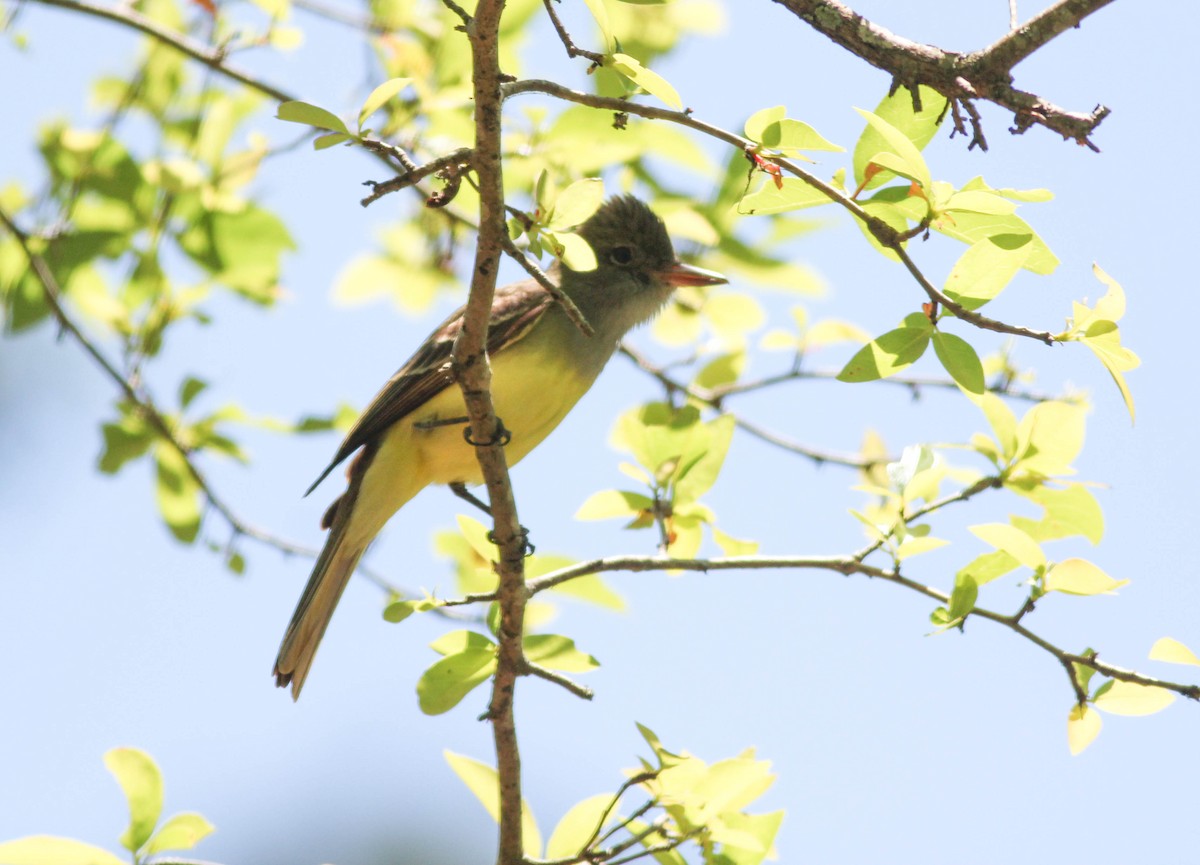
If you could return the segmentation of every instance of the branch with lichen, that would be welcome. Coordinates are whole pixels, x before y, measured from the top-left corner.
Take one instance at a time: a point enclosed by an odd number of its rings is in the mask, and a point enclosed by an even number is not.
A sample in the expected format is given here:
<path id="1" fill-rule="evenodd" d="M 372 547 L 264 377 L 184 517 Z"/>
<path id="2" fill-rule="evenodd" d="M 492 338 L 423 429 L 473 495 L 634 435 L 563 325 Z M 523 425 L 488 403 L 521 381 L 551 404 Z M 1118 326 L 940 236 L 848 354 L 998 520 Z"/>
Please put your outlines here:
<path id="1" fill-rule="evenodd" d="M 908 40 L 872 22 L 836 0 L 773 0 L 839 45 L 892 76 L 893 87 L 906 86 L 919 104 L 918 85 L 926 85 L 946 97 L 952 107 L 957 132 L 966 132 L 958 106 L 967 111 L 972 129 L 969 147 L 988 148 L 980 117 L 973 103 L 979 100 L 991 102 L 1014 113 L 1013 134 L 1020 134 L 1037 124 L 1098 153 L 1099 149 L 1090 138 L 1110 111 L 1102 105 L 1087 113 L 1066 110 L 1032 93 L 1013 88 L 1012 67 L 1070 28 L 1078 27 L 1083 19 L 1113 0 L 1061 0 L 984 49 L 964 54 Z"/>

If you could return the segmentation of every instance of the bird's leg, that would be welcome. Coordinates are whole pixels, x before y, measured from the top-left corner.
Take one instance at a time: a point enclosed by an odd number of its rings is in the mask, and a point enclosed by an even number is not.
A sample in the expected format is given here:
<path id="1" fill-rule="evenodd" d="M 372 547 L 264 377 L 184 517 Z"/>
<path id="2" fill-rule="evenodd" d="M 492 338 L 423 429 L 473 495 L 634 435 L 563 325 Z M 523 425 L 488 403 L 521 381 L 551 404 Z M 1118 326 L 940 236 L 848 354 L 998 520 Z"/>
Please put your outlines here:
<path id="1" fill-rule="evenodd" d="M 458 497 L 470 503 L 482 511 L 489 516 L 493 516 L 490 506 L 468 490 L 465 483 L 459 482 L 452 482 L 449 486 L 452 492 Z"/>
<path id="2" fill-rule="evenodd" d="M 445 426 L 466 424 L 470 421 L 466 415 L 460 417 L 446 418 L 442 419 L 436 418 L 414 422 L 413 427 L 420 430 L 427 430 Z"/>

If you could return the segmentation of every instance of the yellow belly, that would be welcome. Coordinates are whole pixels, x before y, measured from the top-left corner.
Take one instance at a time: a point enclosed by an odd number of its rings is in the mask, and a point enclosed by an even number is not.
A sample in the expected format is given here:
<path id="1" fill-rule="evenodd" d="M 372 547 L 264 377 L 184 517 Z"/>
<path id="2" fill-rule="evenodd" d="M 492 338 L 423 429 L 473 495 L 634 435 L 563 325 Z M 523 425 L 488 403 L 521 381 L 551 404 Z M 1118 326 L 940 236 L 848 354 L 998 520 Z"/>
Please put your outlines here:
<path id="1" fill-rule="evenodd" d="M 431 421 L 466 417 L 466 410 L 459 387 L 452 385 L 388 430 L 367 472 L 354 507 L 353 534 L 372 538 L 398 509 L 428 484 L 481 483 L 483 479 L 473 446 L 464 439 L 465 424 L 430 425 Z M 561 421 L 590 386 L 591 380 L 584 380 L 557 358 L 546 359 L 544 352 L 525 351 L 526 345 L 520 342 L 493 360 L 492 396 L 497 415 L 512 435 L 505 451 L 509 467 L 514 465 L 538 445 Z"/>

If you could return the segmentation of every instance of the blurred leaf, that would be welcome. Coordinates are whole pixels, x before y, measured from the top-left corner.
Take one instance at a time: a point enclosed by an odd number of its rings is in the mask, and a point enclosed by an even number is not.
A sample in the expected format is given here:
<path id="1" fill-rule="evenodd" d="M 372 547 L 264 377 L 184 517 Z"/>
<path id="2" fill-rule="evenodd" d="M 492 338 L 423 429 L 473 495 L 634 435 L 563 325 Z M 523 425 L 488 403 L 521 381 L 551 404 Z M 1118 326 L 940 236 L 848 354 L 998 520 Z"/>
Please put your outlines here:
<path id="1" fill-rule="evenodd" d="M 128 860 L 117 856 L 104 849 L 72 839 L 53 836 L 40 835 L 25 837 L 0 843 L 0 861 L 8 865 L 129 865 Z"/>
<path id="2" fill-rule="evenodd" d="M 131 852 L 137 852 L 150 837 L 161 814 L 163 799 L 163 790 L 161 773 L 151 757 L 143 751 L 134 748 L 124 747 L 109 750 L 104 756 L 105 765 L 115 778 L 125 794 L 130 812 L 130 822 L 120 839 L 121 845 Z"/>
<path id="3" fill-rule="evenodd" d="M 1047 573 L 1044 586 L 1046 591 L 1058 591 L 1066 594 L 1081 595 L 1114 594 L 1116 589 L 1129 584 L 1130 580 L 1115 580 L 1091 562 L 1077 558 L 1070 558 L 1054 565 Z"/>
<path id="4" fill-rule="evenodd" d="M 199 813 L 180 813 L 169 818 L 150 838 L 141 854 L 144 857 L 167 850 L 189 850 L 216 829 Z"/>
<path id="5" fill-rule="evenodd" d="M 392 78 L 378 85 L 365 100 L 360 110 L 358 118 L 358 127 L 361 132 L 364 123 L 371 115 L 400 92 L 412 82 L 412 78 Z"/>
<path id="6" fill-rule="evenodd" d="M 668 105 L 678 111 L 683 110 L 683 104 L 675 88 L 661 76 L 645 67 L 634 57 L 621 53 L 612 53 L 608 59 L 607 65 Z"/>
<path id="7" fill-rule="evenodd" d="M 337 116 L 327 110 L 311 104 L 299 101 L 290 101 L 279 104 L 276 117 L 284 121 L 299 123 L 335 132 L 339 132 L 352 137 L 345 123 Z"/>
<path id="8" fill-rule="evenodd" d="M 969 526 L 968 528 L 975 536 L 992 546 L 1010 555 L 1021 564 L 1034 570 L 1045 565 L 1046 561 L 1045 555 L 1038 543 L 1026 533 L 1015 527 L 1007 524 L 994 523 Z"/>
<path id="9" fill-rule="evenodd" d="M 443 754 L 451 768 L 481 803 L 495 822 L 499 823 L 500 812 L 498 775 L 492 767 L 468 757 L 445 750 Z M 524 853 L 527 858 L 536 859 L 541 858 L 541 836 L 528 803 L 522 800 L 522 837 L 524 841 Z"/>
<path id="10" fill-rule="evenodd" d="M 545 855 L 549 860 L 573 858 L 584 849 L 584 845 L 603 828 L 601 822 L 613 801 L 612 794 L 600 794 L 584 800 L 572 806 L 555 827 L 547 844 Z M 616 818 L 616 813 L 611 813 L 609 822 Z"/>
<path id="11" fill-rule="evenodd" d="M 588 672 L 600 666 L 599 662 L 592 656 L 576 649 L 574 641 L 564 636 L 549 634 L 526 635 L 523 640 L 526 657 L 530 661 L 555 670 L 578 673 Z"/>
<path id="12" fill-rule="evenodd" d="M 1068 741 L 1070 752 L 1073 756 L 1079 754 L 1090 745 L 1098 735 L 1102 726 L 1102 722 L 1097 712 L 1087 706 L 1073 705 L 1068 716 Z"/>

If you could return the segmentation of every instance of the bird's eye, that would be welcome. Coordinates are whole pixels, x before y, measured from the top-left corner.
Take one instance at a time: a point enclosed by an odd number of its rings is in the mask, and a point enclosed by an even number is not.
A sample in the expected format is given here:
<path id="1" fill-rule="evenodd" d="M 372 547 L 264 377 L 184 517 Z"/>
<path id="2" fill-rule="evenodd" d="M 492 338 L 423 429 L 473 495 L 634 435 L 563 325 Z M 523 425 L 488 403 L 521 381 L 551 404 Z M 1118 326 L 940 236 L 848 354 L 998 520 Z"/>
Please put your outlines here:
<path id="1" fill-rule="evenodd" d="M 610 260 L 617 265 L 627 265 L 633 260 L 633 252 L 631 248 L 627 246 L 618 246 L 611 250 L 610 255 Z"/>

